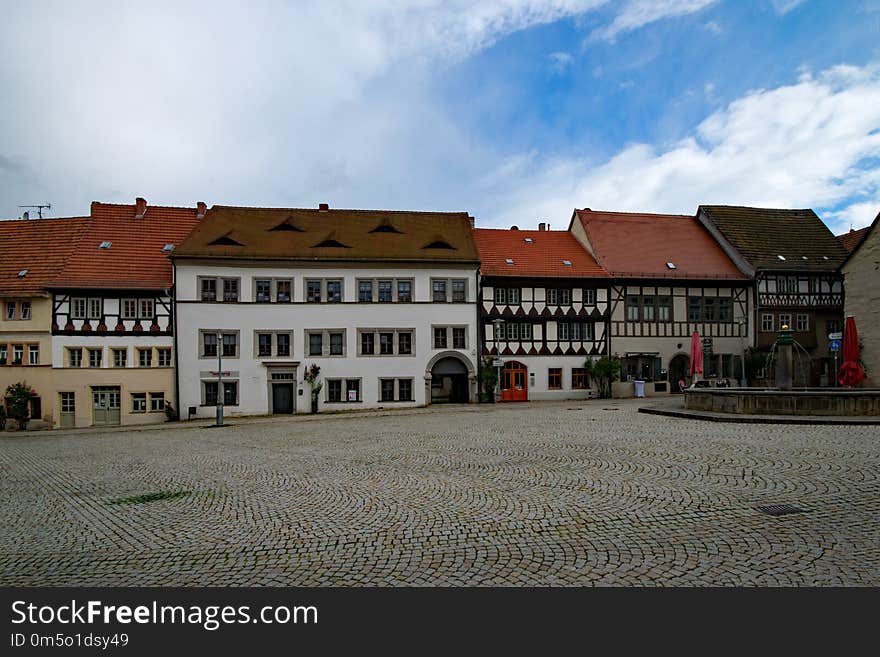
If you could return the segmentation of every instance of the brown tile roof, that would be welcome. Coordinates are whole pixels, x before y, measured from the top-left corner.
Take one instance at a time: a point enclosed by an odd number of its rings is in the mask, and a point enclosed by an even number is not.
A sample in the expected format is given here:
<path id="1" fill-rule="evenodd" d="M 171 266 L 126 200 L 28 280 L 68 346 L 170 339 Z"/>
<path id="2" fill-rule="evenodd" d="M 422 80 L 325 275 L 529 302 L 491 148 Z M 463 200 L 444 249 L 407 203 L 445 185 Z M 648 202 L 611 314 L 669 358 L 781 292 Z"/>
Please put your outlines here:
<path id="1" fill-rule="evenodd" d="M 586 209 L 576 210 L 573 219 L 581 222 L 599 263 L 613 276 L 627 278 L 649 278 L 718 279 L 740 280 L 746 277 L 727 256 L 719 245 L 694 216 L 596 211 Z M 676 269 L 671 269 L 666 263 L 672 263 Z"/>
<path id="2" fill-rule="evenodd" d="M 475 229 L 474 237 L 481 262 L 481 273 L 485 276 L 583 278 L 605 277 L 609 276 L 569 231 L 508 230 L 504 229 Z M 565 264 L 566 259 L 571 265 Z"/>
<path id="3" fill-rule="evenodd" d="M 756 269 L 779 270 L 834 270 L 846 259 L 847 251 L 812 209 L 778 209 L 729 206 L 703 206 L 699 209 L 717 228 L 732 246 Z"/>
<path id="4" fill-rule="evenodd" d="M 127 289 L 162 289 L 173 285 L 171 263 L 163 247 L 167 244 L 179 245 L 198 223 L 195 208 L 147 206 L 144 218 L 136 219 L 134 205 L 93 202 L 87 227 L 75 251 L 68 260 L 63 270 L 51 283 L 51 287 L 60 288 Z M 99 248 L 102 242 L 110 242 L 111 246 L 106 249 Z"/>
<path id="5" fill-rule="evenodd" d="M 213 206 L 204 219 L 174 253 L 174 257 L 203 257 L 321 261 L 368 261 L 478 263 L 478 257 L 472 234 L 472 223 L 467 213 L 419 212 L 374 210 L 327 210 L 284 208 L 264 208 Z"/>
<path id="6" fill-rule="evenodd" d="M 857 230 L 851 230 L 847 233 L 837 236 L 837 238 L 848 252 L 848 253 L 852 253 L 862 240 L 869 232 L 870 226 L 865 227 Z"/>
<path id="7" fill-rule="evenodd" d="M 0 221 L 0 294 L 7 296 L 40 294 L 44 291 L 47 284 L 58 276 L 66 262 L 77 246 L 88 222 L 87 217 Z M 17 274 L 25 270 L 27 274 L 21 277 Z"/>

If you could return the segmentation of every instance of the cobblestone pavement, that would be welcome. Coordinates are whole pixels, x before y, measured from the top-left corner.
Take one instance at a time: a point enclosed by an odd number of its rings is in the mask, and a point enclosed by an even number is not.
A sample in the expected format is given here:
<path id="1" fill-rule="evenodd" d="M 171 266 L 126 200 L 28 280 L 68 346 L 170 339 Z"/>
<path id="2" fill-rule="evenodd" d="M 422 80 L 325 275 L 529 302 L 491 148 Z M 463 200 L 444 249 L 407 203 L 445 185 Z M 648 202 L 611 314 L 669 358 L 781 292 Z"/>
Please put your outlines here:
<path id="1" fill-rule="evenodd" d="M 223 429 L 195 428 L 70 435 L 47 434 L 1 436 L 0 585 L 880 585 L 880 430 L 876 427 L 815 427 L 714 424 L 638 414 L 635 403 L 592 401 L 432 409 L 379 416 L 300 418 L 237 425 Z M 807 512 L 777 517 L 762 514 L 756 505 L 793 503 Z M 173 499 L 116 504 L 110 501 L 161 492 L 188 492 Z"/>

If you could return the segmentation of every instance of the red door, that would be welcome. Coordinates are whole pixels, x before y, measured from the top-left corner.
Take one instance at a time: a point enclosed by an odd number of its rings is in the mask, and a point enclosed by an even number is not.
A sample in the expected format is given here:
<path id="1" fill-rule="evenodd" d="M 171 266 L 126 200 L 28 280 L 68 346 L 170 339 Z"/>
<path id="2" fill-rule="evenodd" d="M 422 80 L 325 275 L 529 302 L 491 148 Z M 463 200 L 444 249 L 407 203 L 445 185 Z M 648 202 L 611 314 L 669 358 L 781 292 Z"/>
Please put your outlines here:
<path id="1" fill-rule="evenodd" d="M 510 361 L 505 364 L 502 370 L 501 387 L 501 401 L 528 401 L 527 368 L 521 363 L 514 361 Z"/>

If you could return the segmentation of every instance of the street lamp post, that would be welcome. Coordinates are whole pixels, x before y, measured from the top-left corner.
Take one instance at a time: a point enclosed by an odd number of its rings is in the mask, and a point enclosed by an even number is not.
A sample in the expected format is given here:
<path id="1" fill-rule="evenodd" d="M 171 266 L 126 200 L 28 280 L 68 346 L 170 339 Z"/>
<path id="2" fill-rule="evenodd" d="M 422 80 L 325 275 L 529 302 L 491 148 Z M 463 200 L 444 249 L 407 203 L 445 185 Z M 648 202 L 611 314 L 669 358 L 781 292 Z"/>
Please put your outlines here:
<path id="1" fill-rule="evenodd" d="M 748 383 L 746 373 L 745 359 L 744 332 L 746 325 L 746 321 L 744 317 L 740 317 L 738 322 L 739 328 L 739 333 L 741 357 L 741 387 L 747 387 Z"/>
<path id="2" fill-rule="evenodd" d="M 218 332 L 217 337 L 218 374 L 217 404 L 216 407 L 216 426 L 220 427 L 224 425 L 223 412 L 223 383 L 222 360 L 222 352 L 223 348 L 222 339 L 222 333 Z"/>
<path id="3" fill-rule="evenodd" d="M 505 320 L 498 318 L 493 321 L 496 351 L 495 358 L 496 363 L 500 362 L 500 338 L 503 325 Z M 496 402 L 500 401 L 501 395 L 501 365 L 497 365 L 497 377 L 495 390 L 493 392 Z"/>

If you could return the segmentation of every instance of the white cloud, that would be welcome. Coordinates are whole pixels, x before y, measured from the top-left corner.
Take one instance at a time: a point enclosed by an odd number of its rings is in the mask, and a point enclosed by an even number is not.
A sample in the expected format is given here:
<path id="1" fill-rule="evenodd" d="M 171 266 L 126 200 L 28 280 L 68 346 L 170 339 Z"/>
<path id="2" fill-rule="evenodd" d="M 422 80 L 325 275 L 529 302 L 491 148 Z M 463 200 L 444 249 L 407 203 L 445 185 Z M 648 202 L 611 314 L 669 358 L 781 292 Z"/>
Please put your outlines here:
<path id="1" fill-rule="evenodd" d="M 570 53 L 559 51 L 549 54 L 552 69 L 555 73 L 560 74 L 564 72 L 573 62 L 574 58 Z"/>
<path id="2" fill-rule="evenodd" d="M 519 191 L 512 196 L 500 191 L 495 197 L 501 206 L 492 223 L 530 225 L 540 217 L 569 217 L 573 206 L 636 211 L 690 213 L 700 204 L 739 204 L 778 207 L 811 207 L 828 210 L 826 218 L 837 231 L 868 224 L 880 209 L 880 170 L 869 161 L 880 156 L 880 69 L 837 66 L 817 76 L 804 76 L 796 84 L 751 92 L 708 117 L 688 137 L 663 150 L 647 144 L 632 144 L 605 162 L 538 157 L 520 161 L 521 169 L 498 187 Z"/>
<path id="3" fill-rule="evenodd" d="M 705 23 L 703 27 L 708 31 L 714 34 L 719 34 L 723 32 L 723 30 L 719 24 L 715 21 L 710 21 Z"/>
<path id="4" fill-rule="evenodd" d="M 621 33 L 634 30 L 662 19 L 690 14 L 701 10 L 715 3 L 718 0 L 627 0 L 610 25 L 595 30 L 591 35 L 590 39 L 602 39 L 612 41 Z"/>
<path id="5" fill-rule="evenodd" d="M 805 2 L 805 0 L 769 0 L 777 14 L 783 15 L 794 9 Z"/>

